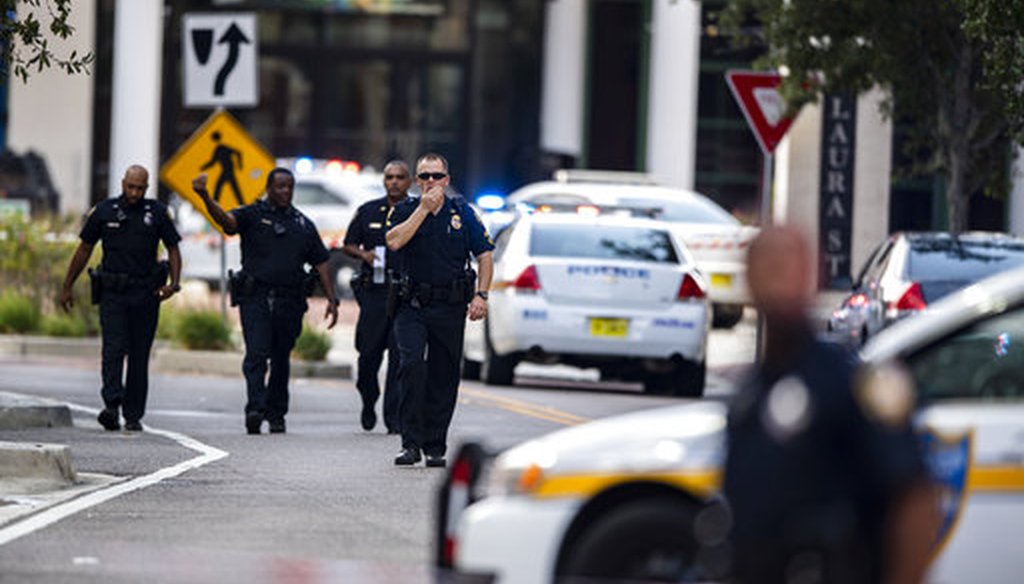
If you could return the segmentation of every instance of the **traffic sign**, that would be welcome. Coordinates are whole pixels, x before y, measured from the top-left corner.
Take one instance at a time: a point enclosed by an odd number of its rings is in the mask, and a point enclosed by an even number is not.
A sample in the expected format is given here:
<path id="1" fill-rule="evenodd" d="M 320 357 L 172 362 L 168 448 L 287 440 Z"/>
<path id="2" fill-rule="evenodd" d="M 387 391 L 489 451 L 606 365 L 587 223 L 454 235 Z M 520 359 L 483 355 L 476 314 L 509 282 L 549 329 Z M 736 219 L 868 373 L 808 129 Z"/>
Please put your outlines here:
<path id="1" fill-rule="evenodd" d="M 759 145 L 765 155 L 771 155 L 793 122 L 793 118 L 786 115 L 786 105 L 778 89 L 782 79 L 779 74 L 768 72 L 730 70 L 726 74 L 727 82 Z"/>
<path id="2" fill-rule="evenodd" d="M 214 13 L 208 14 L 190 13 L 183 16 L 182 39 L 184 87 L 183 97 L 185 108 L 215 107 L 219 106 L 252 107 L 258 105 L 259 96 L 258 69 L 258 51 L 256 29 L 256 16 L 252 13 Z"/>
<path id="3" fill-rule="evenodd" d="M 219 226 L 211 219 L 201 199 L 192 189 L 192 180 L 204 171 L 208 175 L 207 186 L 211 195 L 227 212 L 239 206 L 255 202 L 265 190 L 266 175 L 275 167 L 275 158 L 247 133 L 238 121 L 226 110 L 218 109 L 208 118 L 161 168 L 160 178 L 166 185 L 192 204 L 220 231 Z"/>

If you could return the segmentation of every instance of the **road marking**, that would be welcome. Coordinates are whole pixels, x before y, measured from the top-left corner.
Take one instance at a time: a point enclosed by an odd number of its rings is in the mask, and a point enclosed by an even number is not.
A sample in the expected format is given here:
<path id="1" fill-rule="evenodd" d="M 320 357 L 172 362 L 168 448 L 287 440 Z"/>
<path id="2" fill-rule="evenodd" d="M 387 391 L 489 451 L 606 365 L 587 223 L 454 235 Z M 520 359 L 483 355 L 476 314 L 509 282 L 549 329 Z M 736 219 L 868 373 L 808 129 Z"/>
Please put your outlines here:
<path id="1" fill-rule="evenodd" d="M 459 392 L 485 402 L 495 407 L 530 417 L 565 425 L 574 425 L 588 422 L 592 419 L 565 412 L 552 407 L 539 405 L 521 400 L 495 394 L 489 391 L 462 387 Z"/>
<path id="2" fill-rule="evenodd" d="M 145 426 L 145 432 L 169 439 L 186 448 L 201 453 L 197 457 L 134 479 L 108 487 L 51 507 L 14 524 L 0 529 L 0 546 L 44 528 L 80 512 L 128 493 L 143 489 L 228 456 L 227 452 L 205 444 L 191 437 L 174 432 Z M 98 409 L 68 403 L 69 408 L 75 411 L 95 415 L 99 413 Z"/>

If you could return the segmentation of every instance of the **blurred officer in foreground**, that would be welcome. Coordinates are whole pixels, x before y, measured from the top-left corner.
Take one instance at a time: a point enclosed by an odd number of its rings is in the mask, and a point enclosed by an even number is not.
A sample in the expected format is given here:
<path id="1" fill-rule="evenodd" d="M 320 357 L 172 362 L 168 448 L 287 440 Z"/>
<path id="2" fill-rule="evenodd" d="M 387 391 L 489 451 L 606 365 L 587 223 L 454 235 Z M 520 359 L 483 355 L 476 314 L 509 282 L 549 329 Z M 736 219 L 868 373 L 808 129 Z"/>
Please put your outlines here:
<path id="1" fill-rule="evenodd" d="M 260 434 L 263 420 L 268 420 L 270 433 L 285 433 L 285 418 L 289 403 L 288 380 L 290 372 L 290 354 L 301 331 L 303 315 L 308 308 L 306 298 L 312 290 L 310 277 L 305 270 L 306 263 L 313 267 L 328 301 L 325 316 L 331 329 L 337 323 L 338 303 L 327 263 L 329 255 L 313 222 L 292 206 L 295 179 L 287 168 L 275 168 L 267 176 L 265 199 L 227 212 L 212 199 L 206 187 L 207 176 L 201 173 L 193 182 L 193 189 L 202 199 L 210 215 L 227 235 L 240 234 L 242 270 L 231 278 L 232 305 L 238 304 L 246 351 L 242 369 L 246 380 L 248 401 L 245 407 L 245 424 L 248 434 Z"/>
<path id="2" fill-rule="evenodd" d="M 937 526 L 937 511 L 922 452 L 909 423 L 915 396 L 910 376 L 894 365 L 863 367 L 839 349 L 816 339 L 807 312 L 813 300 L 811 251 L 802 235 L 794 229 L 775 228 L 762 231 L 748 251 L 748 280 L 754 303 L 765 316 L 767 333 L 764 358 L 734 398 L 729 415 L 727 434 L 728 449 L 723 490 L 732 510 L 733 573 L 738 583 L 914 583 L 922 581 Z"/>
<path id="3" fill-rule="evenodd" d="M 120 430 L 120 414 L 124 413 L 125 431 L 140 431 L 148 395 L 148 361 L 157 326 L 160 302 L 180 290 L 181 257 L 178 246 L 180 238 L 165 204 L 144 198 L 148 185 L 148 171 L 141 166 L 135 165 L 128 168 L 122 180 L 122 195 L 99 203 L 88 214 L 80 234 L 81 241 L 70 262 L 61 293 L 61 305 L 67 312 L 73 304 L 73 285 L 88 262 L 95 244 L 102 239 L 102 260 L 98 272 L 91 271 L 93 302 L 99 304 L 102 339 L 102 359 L 101 364 L 103 409 L 98 416 L 99 423 L 108 431 Z M 157 262 L 157 246 L 161 240 L 168 251 L 168 262 Z M 122 383 L 126 357 L 128 371 Z"/>
<path id="4" fill-rule="evenodd" d="M 427 467 L 445 467 L 447 431 L 455 408 L 463 351 L 465 319 L 478 320 L 486 316 L 488 291 L 493 273 L 492 242 L 478 216 L 461 196 L 445 194 L 450 181 L 447 161 L 439 154 L 425 154 L 416 163 L 416 176 L 422 195 L 419 199 L 409 199 L 395 207 L 389 219 L 388 248 L 402 251 L 400 261 L 403 268 L 401 301 L 394 324 L 400 358 L 399 382 L 403 393 L 401 409 L 402 450 L 394 461 L 396 465 L 411 465 L 419 462 L 425 453 Z M 476 258 L 480 272 L 478 281 L 470 266 L 471 256 Z"/>
<path id="5" fill-rule="evenodd" d="M 344 253 L 361 261 L 360 272 L 352 279 L 352 289 L 360 310 L 355 333 L 355 348 L 359 352 L 356 385 L 362 399 L 361 424 L 364 430 L 372 430 L 376 424 L 375 404 L 380 395 L 378 373 L 385 349 L 389 350 L 385 386 L 383 416 L 388 434 L 397 434 L 400 428 L 399 411 L 401 394 L 397 379 L 399 357 L 393 334 L 393 319 L 387 309 L 389 287 L 394 269 L 394 253 L 386 249 L 386 221 L 391 209 L 406 199 L 412 182 L 410 170 L 405 161 L 395 160 L 384 166 L 384 182 L 386 196 L 368 201 L 359 207 L 346 232 L 343 248 Z"/>

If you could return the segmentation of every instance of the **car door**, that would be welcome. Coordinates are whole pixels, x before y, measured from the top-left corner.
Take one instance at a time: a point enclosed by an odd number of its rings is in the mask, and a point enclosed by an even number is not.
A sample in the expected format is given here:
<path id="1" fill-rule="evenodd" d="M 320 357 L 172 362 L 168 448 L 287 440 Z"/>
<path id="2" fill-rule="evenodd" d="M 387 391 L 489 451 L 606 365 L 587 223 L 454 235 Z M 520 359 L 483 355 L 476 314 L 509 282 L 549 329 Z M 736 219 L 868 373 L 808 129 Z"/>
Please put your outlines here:
<path id="1" fill-rule="evenodd" d="M 1024 538 L 1024 344 L 1024 307 L 1018 305 L 979 321 L 929 345 L 905 359 L 917 383 L 923 406 L 917 420 L 924 441 L 930 466 L 941 488 L 942 524 L 937 543 L 937 556 L 931 579 L 937 582 L 1016 582 L 1024 571 L 1024 555 L 1019 552 Z"/>

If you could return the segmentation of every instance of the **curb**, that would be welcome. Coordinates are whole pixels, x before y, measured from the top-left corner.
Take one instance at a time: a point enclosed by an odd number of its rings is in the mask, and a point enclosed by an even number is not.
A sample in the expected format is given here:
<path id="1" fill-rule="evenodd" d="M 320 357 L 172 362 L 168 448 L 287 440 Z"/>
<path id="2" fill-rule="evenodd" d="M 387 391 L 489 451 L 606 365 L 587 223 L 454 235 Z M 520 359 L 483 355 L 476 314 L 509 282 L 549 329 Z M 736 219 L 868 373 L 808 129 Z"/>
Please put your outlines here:
<path id="1" fill-rule="evenodd" d="M 12 442 L 0 441 L 0 478 L 0 492 L 32 492 L 65 487 L 74 484 L 77 478 L 72 466 L 70 447 L 65 445 L 53 444 Z"/>
<path id="2" fill-rule="evenodd" d="M 0 392 L 0 430 L 17 430 L 29 428 L 48 427 L 69 427 L 73 426 L 70 408 L 66 404 L 53 400 L 18 395 L 4 392 Z M 5 476 L 0 472 L 0 477 Z"/>

